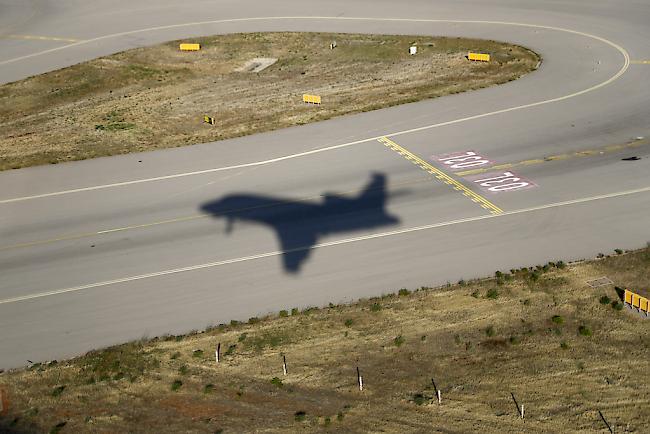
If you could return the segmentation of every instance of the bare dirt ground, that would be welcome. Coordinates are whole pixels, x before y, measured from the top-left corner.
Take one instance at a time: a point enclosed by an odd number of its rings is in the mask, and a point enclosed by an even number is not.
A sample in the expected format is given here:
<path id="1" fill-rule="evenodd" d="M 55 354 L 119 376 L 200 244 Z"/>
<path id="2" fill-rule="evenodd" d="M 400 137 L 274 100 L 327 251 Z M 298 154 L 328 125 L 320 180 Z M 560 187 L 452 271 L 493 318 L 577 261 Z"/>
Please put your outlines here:
<path id="1" fill-rule="evenodd" d="M 650 285 L 650 248 L 575 264 L 556 263 L 495 273 L 494 278 L 414 291 L 407 290 L 349 305 L 284 311 L 270 317 L 225 325 L 186 336 L 172 336 L 122 345 L 64 362 L 40 365 L 0 375 L 0 389 L 4 389 L 9 411 L 0 421 L 0 427 L 11 432 L 184 432 L 309 432 L 580 433 L 609 432 L 598 411 L 616 433 L 645 433 L 650 425 L 650 321 L 622 307 L 619 289 L 647 290 Z M 614 284 L 592 289 L 586 281 L 607 276 Z M 365 390 L 358 391 L 356 368 L 360 368 Z M 213 351 L 221 343 L 221 364 L 216 364 Z M 512 395 L 526 411 L 522 421 Z M 442 401 L 439 406 L 432 380 L 440 390 Z M 282 373 L 283 354 L 287 359 L 288 375 Z"/>
<path id="2" fill-rule="evenodd" d="M 202 143 L 266 131 L 488 86 L 513 80 L 535 69 L 540 58 L 525 48 L 499 42 L 467 39 L 403 36 L 303 33 L 255 33 L 211 37 L 193 40 L 202 44 L 200 52 L 179 52 L 177 42 L 127 51 L 13 83 L 0 86 L 0 170 Z M 254 58 L 278 58 L 277 62 L 258 74 L 238 70 Z M 491 63 L 469 62 L 465 57 L 470 50 L 493 54 Z M 322 95 L 322 106 L 306 105 L 301 101 L 304 93 Z M 418 47 L 418 55 L 410 56 L 407 49 L 414 42 Z M 217 125 L 203 123 L 203 115 L 214 117 Z M 330 51 L 329 44 L 335 40 L 338 46 Z"/>

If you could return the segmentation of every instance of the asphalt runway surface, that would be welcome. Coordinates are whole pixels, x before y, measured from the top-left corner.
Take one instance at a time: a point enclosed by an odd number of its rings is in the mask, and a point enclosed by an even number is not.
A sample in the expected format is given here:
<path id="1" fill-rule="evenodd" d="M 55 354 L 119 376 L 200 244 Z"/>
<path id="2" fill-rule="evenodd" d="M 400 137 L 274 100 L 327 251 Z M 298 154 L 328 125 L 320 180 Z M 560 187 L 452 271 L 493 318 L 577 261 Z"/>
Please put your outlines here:
<path id="1" fill-rule="evenodd" d="M 0 172 L 0 369 L 71 356 L 92 349 L 146 336 L 181 332 L 294 307 L 344 302 L 407 288 L 433 286 L 558 259 L 569 260 L 595 256 L 599 252 L 642 247 L 650 240 L 650 85 L 650 25 L 650 3 L 634 1 L 467 0 L 393 2 L 380 0 L 340 1 L 212 1 L 132 0 L 126 1 L 0 0 L 0 84 L 127 49 L 192 36 L 251 31 L 315 31 L 462 36 L 503 40 L 527 46 L 543 56 L 540 68 L 522 79 L 495 87 L 238 139 L 160 151 Z"/>

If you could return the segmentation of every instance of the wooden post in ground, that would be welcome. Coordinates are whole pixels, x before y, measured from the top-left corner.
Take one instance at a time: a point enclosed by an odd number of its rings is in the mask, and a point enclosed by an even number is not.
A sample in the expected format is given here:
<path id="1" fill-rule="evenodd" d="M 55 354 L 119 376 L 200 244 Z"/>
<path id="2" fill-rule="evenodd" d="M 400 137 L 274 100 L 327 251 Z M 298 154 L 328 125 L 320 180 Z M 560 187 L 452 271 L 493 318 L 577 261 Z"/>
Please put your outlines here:
<path id="1" fill-rule="evenodd" d="M 433 378 L 431 379 L 434 389 L 435 393 L 437 398 L 438 404 L 441 404 L 441 393 L 436 384 Z"/>
<path id="2" fill-rule="evenodd" d="M 283 373 L 285 377 L 287 374 L 286 355 L 285 357 L 283 354 Z"/>
<path id="3" fill-rule="evenodd" d="M 363 379 L 360 373 L 359 367 L 357 367 L 357 373 L 359 389 L 361 391 L 363 391 Z"/>
<path id="4" fill-rule="evenodd" d="M 216 363 L 219 364 L 220 360 L 220 348 L 221 344 L 219 342 L 217 348 L 215 352 Z"/>
<path id="5" fill-rule="evenodd" d="M 524 419 L 524 408 L 523 404 L 520 406 L 517 401 L 515 397 L 514 393 L 511 392 L 511 396 L 515 404 L 517 410 L 519 414 L 520 418 Z"/>

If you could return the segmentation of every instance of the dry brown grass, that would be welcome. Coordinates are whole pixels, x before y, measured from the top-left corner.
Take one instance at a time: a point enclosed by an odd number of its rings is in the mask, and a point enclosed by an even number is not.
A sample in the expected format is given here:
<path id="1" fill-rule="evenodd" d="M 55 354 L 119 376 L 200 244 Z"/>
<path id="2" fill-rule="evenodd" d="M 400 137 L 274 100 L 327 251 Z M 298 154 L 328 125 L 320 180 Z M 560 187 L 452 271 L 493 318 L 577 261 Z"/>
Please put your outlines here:
<path id="1" fill-rule="evenodd" d="M 531 71 L 539 61 L 536 54 L 521 47 L 497 42 L 467 39 L 403 36 L 302 33 L 254 33 L 201 38 L 203 48 L 200 52 L 180 53 L 176 42 L 128 51 L 13 83 L 0 86 L 0 170 L 202 143 L 256 133 L 478 88 L 513 80 Z M 234 71 L 255 57 L 272 57 L 280 59 L 272 66 L 257 74 Z M 495 61 L 489 63 L 471 62 L 465 59 L 468 50 L 493 53 Z M 324 102 L 320 107 L 304 105 L 301 98 L 303 93 L 321 94 Z M 408 46 L 416 40 L 420 51 L 416 56 L 408 56 Z M 204 113 L 216 117 L 217 123 L 214 127 L 203 123 Z M 337 49 L 329 50 L 331 40 L 337 40 Z"/>
<path id="2" fill-rule="evenodd" d="M 614 286 L 592 289 L 584 282 L 605 275 L 621 287 L 648 288 L 650 280 L 650 248 L 560 268 L 552 265 L 535 273 L 519 271 L 501 277 L 361 301 L 349 306 L 332 306 L 266 318 L 246 324 L 231 324 L 188 336 L 163 338 L 118 346 L 53 366 L 38 366 L 0 375 L 0 385 L 9 391 L 10 412 L 0 423 L 18 430 L 43 432 L 64 421 L 63 432 L 244 432 L 513 432 L 606 432 L 597 410 L 601 410 L 616 432 L 643 432 L 650 424 L 650 382 L 650 321 L 598 301 L 604 295 L 619 301 Z M 526 421 L 519 420 L 510 392 L 526 407 Z M 359 366 L 364 377 L 365 391 L 358 392 L 355 367 Z M 442 406 L 434 402 L 433 378 L 442 392 Z M 219 341 L 222 346 L 222 363 L 216 366 L 213 353 Z M 282 354 L 287 356 L 289 376 L 282 375 Z M 178 391 L 171 391 L 174 380 L 183 382 Z M 580 326 L 589 328 L 591 336 L 580 335 Z M 59 396 L 52 396 L 57 386 L 66 386 Z"/>

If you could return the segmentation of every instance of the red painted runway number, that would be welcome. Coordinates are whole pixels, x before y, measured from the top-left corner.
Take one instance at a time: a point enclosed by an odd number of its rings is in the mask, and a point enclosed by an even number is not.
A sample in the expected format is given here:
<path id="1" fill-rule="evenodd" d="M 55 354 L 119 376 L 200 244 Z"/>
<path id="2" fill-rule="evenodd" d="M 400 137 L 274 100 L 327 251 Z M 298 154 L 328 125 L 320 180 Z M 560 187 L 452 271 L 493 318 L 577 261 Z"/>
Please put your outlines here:
<path id="1" fill-rule="evenodd" d="M 439 156 L 433 156 L 433 159 L 443 164 L 453 171 L 455 171 L 473 168 L 477 168 L 488 165 L 492 165 L 493 162 L 479 155 L 473 151 L 467 151 L 460 153 L 446 154 Z"/>
<path id="2" fill-rule="evenodd" d="M 494 193 L 509 191 L 514 191 L 533 187 L 536 185 L 529 180 L 528 180 L 509 171 L 507 172 L 495 172 L 469 177 L 467 179 L 477 184 L 482 190 Z"/>

